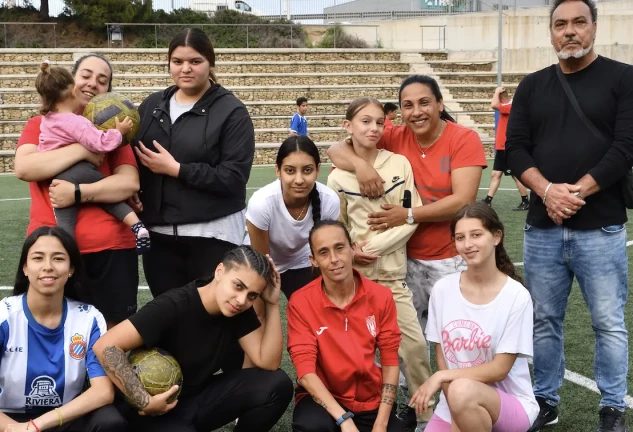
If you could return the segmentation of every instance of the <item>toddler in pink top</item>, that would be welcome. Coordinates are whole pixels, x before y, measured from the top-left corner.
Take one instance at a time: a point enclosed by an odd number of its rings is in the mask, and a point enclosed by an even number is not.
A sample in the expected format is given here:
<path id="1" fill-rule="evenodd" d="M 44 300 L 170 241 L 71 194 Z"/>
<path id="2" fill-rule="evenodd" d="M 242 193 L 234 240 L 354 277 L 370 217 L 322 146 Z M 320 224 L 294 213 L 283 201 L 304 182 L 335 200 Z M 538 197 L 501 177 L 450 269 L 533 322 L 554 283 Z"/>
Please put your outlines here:
<path id="1" fill-rule="evenodd" d="M 63 147 L 78 142 L 93 153 L 106 153 L 114 150 L 121 145 L 123 136 L 132 129 L 133 123 L 128 116 L 122 122 L 115 118 L 116 128 L 104 132 L 97 129 L 91 121 L 75 113 L 79 106 L 74 90 L 74 78 L 65 68 L 51 67 L 48 61 L 41 63 L 41 71 L 36 80 L 36 89 L 41 97 L 42 107 L 39 111 L 42 115 L 41 130 L 38 151 L 47 151 Z M 150 250 L 150 240 L 148 231 L 130 206 L 120 201 L 120 203 L 98 203 L 102 208 L 129 226 L 136 237 L 136 247 L 138 255 Z M 76 185 L 97 182 L 105 177 L 91 162 L 81 161 L 56 176 L 56 179 L 67 181 Z M 77 219 L 78 203 L 72 206 L 64 208 L 53 208 L 57 224 L 73 236 Z"/>

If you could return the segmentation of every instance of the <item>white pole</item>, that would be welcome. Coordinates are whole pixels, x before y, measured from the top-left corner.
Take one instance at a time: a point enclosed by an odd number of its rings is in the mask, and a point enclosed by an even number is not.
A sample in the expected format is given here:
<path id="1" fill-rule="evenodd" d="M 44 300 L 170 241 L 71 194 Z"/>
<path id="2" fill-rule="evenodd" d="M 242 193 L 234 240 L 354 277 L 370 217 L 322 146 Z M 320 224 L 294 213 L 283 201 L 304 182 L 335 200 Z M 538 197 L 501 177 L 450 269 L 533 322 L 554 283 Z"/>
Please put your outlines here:
<path id="1" fill-rule="evenodd" d="M 287 14 L 287 20 L 290 21 L 291 19 L 291 0 L 286 0 Z"/>
<path id="2" fill-rule="evenodd" d="M 498 86 L 502 86 L 502 42 L 503 20 L 503 0 L 499 0 L 498 3 L 498 59 L 497 66 L 498 70 L 497 73 L 497 82 Z"/>

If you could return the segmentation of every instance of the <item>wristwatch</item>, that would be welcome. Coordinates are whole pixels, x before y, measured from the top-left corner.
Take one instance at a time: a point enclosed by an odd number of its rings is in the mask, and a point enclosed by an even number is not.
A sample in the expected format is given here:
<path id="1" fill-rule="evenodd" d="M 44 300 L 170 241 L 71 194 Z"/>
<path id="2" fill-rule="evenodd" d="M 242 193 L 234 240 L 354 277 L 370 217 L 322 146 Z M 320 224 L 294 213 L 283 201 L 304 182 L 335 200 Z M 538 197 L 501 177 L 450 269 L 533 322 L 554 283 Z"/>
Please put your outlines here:
<path id="1" fill-rule="evenodd" d="M 339 426 L 346 420 L 354 417 L 354 414 L 351 412 L 349 411 L 345 413 L 336 421 L 337 426 Z"/>
<path id="2" fill-rule="evenodd" d="M 580 199 L 584 201 L 584 197 L 582 196 L 580 192 L 575 192 L 571 195 L 573 195 Z"/>
<path id="3" fill-rule="evenodd" d="M 80 186 L 79 184 L 75 184 L 75 204 L 80 204 L 81 202 L 81 193 Z"/>
<path id="4" fill-rule="evenodd" d="M 415 223 L 415 219 L 413 218 L 412 209 L 413 208 L 408 208 L 408 216 L 406 219 L 406 223 L 410 225 Z"/>

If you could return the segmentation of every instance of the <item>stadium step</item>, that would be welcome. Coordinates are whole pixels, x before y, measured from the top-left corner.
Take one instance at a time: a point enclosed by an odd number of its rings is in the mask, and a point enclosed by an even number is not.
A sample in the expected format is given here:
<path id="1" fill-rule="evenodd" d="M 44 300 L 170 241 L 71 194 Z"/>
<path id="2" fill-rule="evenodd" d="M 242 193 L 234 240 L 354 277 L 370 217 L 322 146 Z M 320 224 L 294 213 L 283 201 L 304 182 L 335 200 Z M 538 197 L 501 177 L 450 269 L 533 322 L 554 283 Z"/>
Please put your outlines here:
<path id="1" fill-rule="evenodd" d="M 496 60 L 432 60 L 425 62 L 435 71 L 453 72 L 464 71 L 492 71 L 496 64 Z"/>
<path id="2" fill-rule="evenodd" d="M 295 100 L 288 101 L 246 101 L 244 102 L 251 116 L 286 116 L 291 117 L 296 111 L 296 104 Z M 40 104 L 0 104 L 0 120 L 26 120 L 38 114 Z M 310 100 L 310 113 L 313 115 L 338 115 L 345 114 L 347 107 L 352 100 L 348 99 L 345 100 Z M 380 102 L 398 102 L 394 99 L 384 99 Z"/>
<path id="3" fill-rule="evenodd" d="M 266 128 L 264 129 L 255 129 L 255 142 L 263 144 L 273 144 L 278 145 L 290 136 L 288 128 Z M 337 142 L 341 140 L 347 135 L 342 126 L 340 127 L 316 128 L 309 128 L 309 132 L 314 142 Z M 10 134 L 0 134 L 0 149 L 5 150 L 15 150 L 20 133 L 12 133 Z M 481 140 L 490 138 L 490 135 L 486 134 L 482 128 L 478 127 Z"/>
<path id="4" fill-rule="evenodd" d="M 351 100 L 363 96 L 371 96 L 380 99 L 395 99 L 397 95 L 399 84 L 367 84 L 361 85 L 354 84 L 350 85 L 305 85 L 283 86 L 225 86 L 230 90 L 242 101 L 295 101 L 300 95 L 309 98 L 309 104 L 313 100 Z M 35 89 L 31 88 L 0 88 L 0 104 L 38 104 L 40 99 Z M 124 94 L 136 103 L 140 103 L 152 93 L 163 91 L 165 87 L 113 87 L 114 91 Z M 296 110 L 296 106 L 286 114 L 292 115 Z"/>
<path id="5" fill-rule="evenodd" d="M 404 63 L 400 61 L 351 61 L 263 61 L 241 62 L 216 62 L 216 71 L 224 73 L 258 73 L 262 74 L 277 73 L 325 73 L 348 72 L 409 72 L 409 63 Z M 119 74 L 161 74 L 168 73 L 168 65 L 166 61 L 150 61 L 144 62 L 134 61 L 120 62 L 111 62 L 115 76 Z M 10 75 L 39 74 L 41 62 L 0 62 L 0 75 Z M 57 62 L 53 61 L 52 65 L 64 67 L 70 70 L 75 63 L 71 61 L 63 61 Z"/>
<path id="6" fill-rule="evenodd" d="M 291 117 L 290 115 L 284 115 L 280 116 L 251 116 L 255 129 L 275 128 L 288 130 Z M 333 115 L 311 116 L 306 116 L 310 129 L 315 128 L 342 127 L 345 115 Z M 27 120 L 5 120 L 0 122 L 0 134 L 20 134 Z M 399 123 L 399 119 L 395 123 Z"/>
<path id="7" fill-rule="evenodd" d="M 216 62 L 279 61 L 399 61 L 402 50 L 368 49 L 274 49 L 241 49 L 221 48 L 215 50 Z M 27 49 L 15 48 L 2 50 L 0 54 L 0 61 L 40 62 L 45 58 L 51 61 L 73 61 L 83 55 L 90 53 L 102 54 L 112 62 L 142 61 L 167 62 L 167 49 L 162 48 L 154 49 L 81 48 Z M 439 60 L 446 59 L 447 53 L 442 50 L 428 50 L 421 53 L 426 57 Z"/>
<path id="8" fill-rule="evenodd" d="M 347 85 L 354 84 L 358 85 L 375 84 L 399 84 L 410 74 L 406 72 L 360 72 L 356 73 L 344 72 L 326 74 L 316 73 L 235 74 L 221 73 L 217 74 L 218 80 L 221 84 L 228 87 L 235 86 L 281 86 L 290 84 L 299 85 Z M 160 86 L 165 87 L 173 85 L 173 79 L 167 74 L 119 74 L 114 76 L 113 87 L 149 87 Z M 0 88 L 23 88 L 33 86 L 37 75 L 33 74 L 24 74 L 20 75 L 0 75 Z"/>
<path id="9" fill-rule="evenodd" d="M 463 83 L 458 84 L 444 84 L 443 87 L 449 89 L 450 92 L 453 98 L 458 99 L 483 99 L 487 98 L 492 99 L 494 92 L 497 87 L 496 83 L 477 84 Z M 512 97 L 518 85 L 516 82 L 504 85 L 510 97 Z"/>
<path id="10" fill-rule="evenodd" d="M 435 77 L 441 80 L 444 85 L 453 84 L 497 84 L 497 72 L 443 72 L 435 71 Z M 512 84 L 519 84 L 520 82 L 529 72 L 510 72 L 502 74 L 502 82 L 507 85 Z"/>

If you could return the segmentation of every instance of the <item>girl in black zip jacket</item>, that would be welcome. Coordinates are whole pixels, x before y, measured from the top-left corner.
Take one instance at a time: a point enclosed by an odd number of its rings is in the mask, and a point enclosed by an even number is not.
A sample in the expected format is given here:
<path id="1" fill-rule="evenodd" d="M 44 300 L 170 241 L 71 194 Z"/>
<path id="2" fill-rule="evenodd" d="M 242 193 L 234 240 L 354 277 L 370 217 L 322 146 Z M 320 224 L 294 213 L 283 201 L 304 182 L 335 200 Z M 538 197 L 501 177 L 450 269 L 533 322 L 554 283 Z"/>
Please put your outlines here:
<path id="1" fill-rule="evenodd" d="M 152 250 L 143 256 L 144 271 L 151 291 L 154 297 L 170 289 L 182 286 L 197 278 L 210 276 L 227 251 L 242 243 L 245 227 L 245 209 L 246 187 L 254 157 L 255 142 L 253 125 L 246 108 L 230 91 L 217 84 L 213 70 L 215 63 L 214 49 L 207 35 L 199 29 L 185 29 L 171 40 L 168 51 L 169 69 L 175 85 L 149 96 L 140 106 L 141 123 L 134 147 L 139 162 L 141 189 L 139 194 L 141 210 L 140 217 L 149 230 L 152 244 Z"/>

